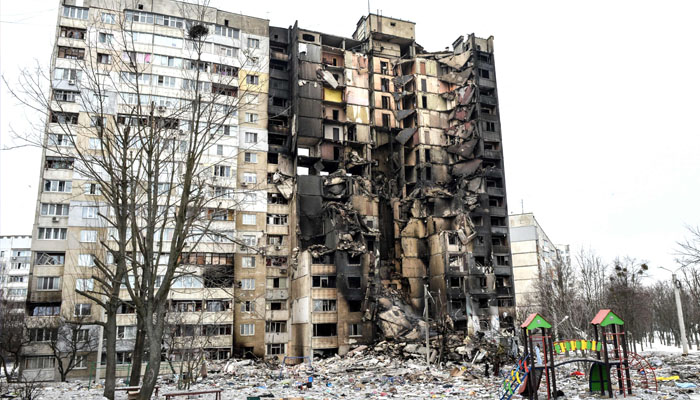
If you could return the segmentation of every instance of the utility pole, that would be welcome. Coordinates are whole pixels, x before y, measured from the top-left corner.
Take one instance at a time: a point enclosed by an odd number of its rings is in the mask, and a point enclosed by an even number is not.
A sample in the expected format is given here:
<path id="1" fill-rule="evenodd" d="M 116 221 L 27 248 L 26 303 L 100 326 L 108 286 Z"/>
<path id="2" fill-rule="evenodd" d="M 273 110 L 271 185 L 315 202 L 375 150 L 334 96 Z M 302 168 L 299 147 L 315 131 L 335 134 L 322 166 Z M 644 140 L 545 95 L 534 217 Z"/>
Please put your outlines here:
<path id="1" fill-rule="evenodd" d="M 682 306 L 680 295 L 680 290 L 681 282 L 676 278 L 676 274 L 672 272 L 672 278 L 674 289 L 675 299 L 678 316 L 679 326 L 681 338 L 682 352 L 682 356 L 687 356 L 689 351 L 685 328 Z"/>
<path id="2" fill-rule="evenodd" d="M 425 333 L 426 360 L 428 368 L 430 364 L 430 355 L 429 332 L 429 314 L 428 310 L 429 304 L 429 296 L 428 285 L 427 282 L 424 286 L 424 311 Z"/>

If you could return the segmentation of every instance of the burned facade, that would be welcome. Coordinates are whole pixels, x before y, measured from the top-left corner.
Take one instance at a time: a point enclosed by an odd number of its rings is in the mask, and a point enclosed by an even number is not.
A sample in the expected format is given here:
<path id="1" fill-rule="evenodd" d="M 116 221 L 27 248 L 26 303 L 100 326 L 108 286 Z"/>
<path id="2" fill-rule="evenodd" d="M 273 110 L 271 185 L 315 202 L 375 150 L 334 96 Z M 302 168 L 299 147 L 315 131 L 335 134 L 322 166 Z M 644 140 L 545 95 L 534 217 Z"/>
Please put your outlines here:
<path id="1" fill-rule="evenodd" d="M 425 304 L 427 286 L 431 318 L 441 316 L 454 330 L 477 330 L 512 326 L 514 308 L 504 173 L 492 38 L 460 37 L 453 44 L 453 51 L 428 52 L 415 42 L 415 23 L 371 14 L 361 19 L 351 39 L 302 29 L 298 26 L 287 29 L 272 28 L 285 44 L 287 67 L 288 96 L 281 104 L 289 105 L 284 125 L 290 129 L 285 156 L 294 167 L 295 187 L 291 209 L 296 213 L 297 231 L 291 233 L 291 335 L 288 356 L 319 356 L 347 351 L 350 346 L 386 335 L 415 337 L 415 321 L 385 321 L 381 316 L 393 313 L 395 298 L 419 313 Z"/>

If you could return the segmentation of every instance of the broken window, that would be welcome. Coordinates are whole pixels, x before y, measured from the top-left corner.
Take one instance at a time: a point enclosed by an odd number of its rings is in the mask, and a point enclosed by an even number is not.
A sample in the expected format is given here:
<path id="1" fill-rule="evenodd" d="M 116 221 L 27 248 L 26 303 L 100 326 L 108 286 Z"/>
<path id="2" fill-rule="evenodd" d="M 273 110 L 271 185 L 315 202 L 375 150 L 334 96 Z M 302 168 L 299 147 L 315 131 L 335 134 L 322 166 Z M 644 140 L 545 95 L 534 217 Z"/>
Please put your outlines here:
<path id="1" fill-rule="evenodd" d="M 486 131 L 493 132 L 496 130 L 495 125 L 496 127 L 496 123 L 491 121 L 482 121 L 482 128 Z"/>
<path id="2" fill-rule="evenodd" d="M 338 119 L 339 121 L 339 110 L 335 109 L 333 110 L 332 111 L 332 119 L 337 121 Z"/>
<path id="3" fill-rule="evenodd" d="M 241 312 L 248 312 L 246 313 L 254 312 L 255 310 L 255 303 L 252 301 L 242 301 L 241 304 Z"/>
<path id="4" fill-rule="evenodd" d="M 390 125 L 390 114 L 382 114 L 382 126 L 385 127 L 389 127 Z"/>
<path id="5" fill-rule="evenodd" d="M 427 96 L 422 96 L 422 108 L 428 108 L 428 100 Z"/>
<path id="6" fill-rule="evenodd" d="M 315 40 L 315 39 L 314 35 L 308 34 L 302 34 L 302 40 L 308 41 L 310 42 L 314 42 Z"/>
<path id="7" fill-rule="evenodd" d="M 381 98 L 382 104 L 382 108 L 385 109 L 389 109 L 390 107 L 390 100 L 389 96 L 382 96 Z"/>
<path id="8" fill-rule="evenodd" d="M 51 112 L 51 123 L 66 124 L 78 124 L 78 113 L 56 112 Z"/>
<path id="9" fill-rule="evenodd" d="M 360 289 L 361 287 L 361 279 L 358 275 L 358 277 L 349 277 L 347 278 L 347 282 L 348 288 L 353 289 Z"/>
<path id="10" fill-rule="evenodd" d="M 286 308 L 286 304 L 285 302 L 275 301 L 273 302 L 268 302 L 268 309 L 274 311 L 285 310 Z"/>
<path id="11" fill-rule="evenodd" d="M 277 246 L 282 245 L 283 241 L 283 239 L 282 235 L 268 235 L 267 238 L 267 244 L 269 245 L 273 245 Z"/>
<path id="12" fill-rule="evenodd" d="M 337 324 L 333 323 L 324 323 L 320 324 L 313 324 L 313 336 L 318 337 L 328 337 L 337 336 Z"/>
<path id="13" fill-rule="evenodd" d="M 288 261 L 287 257 L 267 257 L 266 260 L 266 266 L 269 267 L 282 268 L 286 268 L 287 266 Z"/>
<path id="14" fill-rule="evenodd" d="M 348 335 L 351 336 L 360 336 L 362 335 L 361 330 L 361 325 L 358 323 L 350 323 L 352 324 L 348 324 Z"/>
<path id="15" fill-rule="evenodd" d="M 490 79 L 490 71 L 488 70 L 483 69 L 479 69 L 479 76 L 482 78 L 486 79 Z"/>
<path id="16" fill-rule="evenodd" d="M 486 288 L 487 286 L 487 281 L 486 277 L 478 277 L 477 280 L 478 280 L 478 284 L 480 288 Z"/>
<path id="17" fill-rule="evenodd" d="M 288 204 L 288 200 L 283 196 L 279 194 L 273 193 L 268 193 L 268 204 L 279 204 L 284 205 Z"/>
<path id="18" fill-rule="evenodd" d="M 337 311 L 337 301 L 334 299 L 315 299 L 313 302 L 313 312 L 328 312 Z"/>
<path id="19" fill-rule="evenodd" d="M 381 82 L 381 91 L 385 92 L 389 92 L 390 91 L 389 88 L 390 88 L 389 83 L 389 79 L 385 78 L 381 78 L 380 84 Z"/>
<path id="20" fill-rule="evenodd" d="M 266 332 L 271 333 L 283 333 L 287 332 L 287 325 L 286 321 L 266 321 Z"/>
<path id="21" fill-rule="evenodd" d="M 272 289 L 286 289 L 287 287 L 287 278 L 282 278 L 276 277 L 278 278 L 267 278 L 267 288 Z"/>
<path id="22" fill-rule="evenodd" d="M 429 181 L 432 180 L 432 169 L 430 166 L 426 166 L 428 167 L 425 167 L 425 180 Z"/>
<path id="23" fill-rule="evenodd" d="M 111 57 L 109 54 L 99 53 L 97 55 L 97 63 L 100 64 L 111 64 Z"/>
<path id="24" fill-rule="evenodd" d="M 506 222 L 505 217 L 491 217 L 490 220 L 491 225 L 494 226 L 499 226 L 503 227 L 506 226 Z"/>
<path id="25" fill-rule="evenodd" d="M 332 128 L 333 136 L 333 140 L 336 141 L 340 141 L 340 128 L 336 127 L 334 127 Z"/>
<path id="26" fill-rule="evenodd" d="M 500 143 L 498 142 L 484 142 L 484 149 L 487 150 L 493 150 L 497 151 L 500 150 Z"/>
<path id="27" fill-rule="evenodd" d="M 336 288 L 336 276 L 312 276 L 312 287 L 317 288 Z"/>
<path id="28" fill-rule="evenodd" d="M 353 265 L 357 265 L 361 264 L 361 254 L 358 254 L 354 255 L 349 255 L 348 258 L 348 264 Z"/>
<path id="29" fill-rule="evenodd" d="M 460 288 L 462 279 L 459 277 L 450 277 L 449 279 L 450 287 L 453 288 Z"/>
<path id="30" fill-rule="evenodd" d="M 380 61 L 380 73 L 383 74 L 388 74 L 388 62 L 384 61 Z"/>
<path id="31" fill-rule="evenodd" d="M 490 197 L 489 200 L 489 206 L 494 207 L 503 207 L 503 198 L 501 197 Z"/>
<path id="32" fill-rule="evenodd" d="M 271 344 L 267 344 L 267 349 L 266 354 L 271 355 L 284 355 L 285 353 L 285 344 L 283 343 L 269 343 Z"/>
<path id="33" fill-rule="evenodd" d="M 356 128 L 353 124 L 353 126 L 349 126 L 347 129 L 347 140 L 350 141 L 355 141 L 357 140 L 356 135 Z"/>
<path id="34" fill-rule="evenodd" d="M 267 223 L 270 225 L 287 225 L 288 223 L 288 215 L 284 214 L 268 214 L 267 219 Z"/>
<path id="35" fill-rule="evenodd" d="M 74 39 L 78 39 L 82 40 L 85 39 L 86 30 L 77 28 L 61 26 L 60 35 L 62 37 Z"/>
<path id="36" fill-rule="evenodd" d="M 463 266 L 463 257 L 460 255 L 449 255 L 448 262 L 450 267 L 456 267 L 458 268 Z"/>
<path id="37" fill-rule="evenodd" d="M 497 255 L 496 258 L 496 263 L 497 265 L 508 266 L 509 264 L 509 257 L 504 255 Z"/>
<path id="38" fill-rule="evenodd" d="M 80 60 L 83 60 L 85 55 L 85 49 L 81 48 L 76 48 L 59 46 L 58 51 L 58 57 L 61 58 Z"/>
<path id="39" fill-rule="evenodd" d="M 358 312 L 362 311 L 362 301 L 360 300 L 349 300 L 348 302 L 347 300 L 348 311 L 351 312 Z"/>
<path id="40" fill-rule="evenodd" d="M 230 310 L 231 302 L 226 300 L 210 300 L 206 301 L 206 310 L 204 311 L 211 312 L 220 312 L 228 310 Z"/>
<path id="41" fill-rule="evenodd" d="M 493 246 L 505 246 L 506 244 L 505 237 L 501 236 L 493 236 L 491 240 Z"/>

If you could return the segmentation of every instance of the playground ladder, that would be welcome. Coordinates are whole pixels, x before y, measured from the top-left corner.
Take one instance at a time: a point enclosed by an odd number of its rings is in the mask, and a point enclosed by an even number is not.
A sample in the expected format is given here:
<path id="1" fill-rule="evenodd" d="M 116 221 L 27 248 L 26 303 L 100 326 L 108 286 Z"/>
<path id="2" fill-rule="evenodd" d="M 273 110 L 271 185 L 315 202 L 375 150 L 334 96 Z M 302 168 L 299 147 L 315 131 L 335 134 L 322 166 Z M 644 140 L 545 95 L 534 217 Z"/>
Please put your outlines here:
<path id="1" fill-rule="evenodd" d="M 531 368 L 528 367 L 527 362 L 529 355 L 524 355 L 506 377 L 503 383 L 504 392 L 500 399 L 501 400 L 510 400 L 517 391 L 521 384 L 525 382 L 530 372 Z M 524 375 L 520 376 L 521 371 Z"/>

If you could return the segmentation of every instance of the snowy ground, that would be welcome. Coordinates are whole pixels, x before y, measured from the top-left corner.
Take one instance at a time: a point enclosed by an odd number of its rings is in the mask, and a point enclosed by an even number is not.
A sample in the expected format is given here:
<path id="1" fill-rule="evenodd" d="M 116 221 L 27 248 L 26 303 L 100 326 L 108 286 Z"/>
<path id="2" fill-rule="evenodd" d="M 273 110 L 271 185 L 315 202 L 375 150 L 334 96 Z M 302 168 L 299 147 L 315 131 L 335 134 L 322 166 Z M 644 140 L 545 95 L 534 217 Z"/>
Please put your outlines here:
<path id="1" fill-rule="evenodd" d="M 428 371 L 419 358 L 407 361 L 379 355 L 357 355 L 353 357 L 324 360 L 315 364 L 313 372 L 303 366 L 283 371 L 277 368 L 270 369 L 263 364 L 248 364 L 245 360 L 229 367 L 230 373 L 210 373 L 208 377 L 195 384 L 192 389 L 217 387 L 224 389 L 223 399 L 244 399 L 255 396 L 273 398 L 334 399 L 338 398 L 353 399 L 357 398 L 368 399 L 396 398 L 405 399 L 459 399 L 470 398 L 493 399 L 498 397 L 501 378 L 483 378 L 483 366 L 467 367 L 460 376 L 450 377 L 454 365 L 442 370 L 433 367 Z M 634 388 L 634 399 L 700 399 L 700 352 L 694 351 L 687 357 L 682 357 L 679 350 L 673 348 L 661 349 L 645 352 L 641 354 L 656 368 L 655 372 L 658 377 L 679 376 L 677 381 L 659 382 L 659 393 Z M 100 388 L 87 389 L 85 382 L 45 383 L 40 399 L 48 400 L 69 399 L 83 400 L 102 399 Z M 601 397 L 587 392 L 588 378 L 584 376 L 569 376 L 577 367 L 571 364 L 557 369 L 558 386 L 565 392 L 568 399 L 580 399 Z M 164 376 L 160 384 L 162 393 L 176 390 L 174 385 Z M 314 375 L 314 383 L 311 389 L 301 390 L 297 387 L 298 383 L 307 381 L 309 375 Z M 680 389 L 674 382 L 693 383 L 698 386 L 693 389 Z M 120 392 L 116 398 L 126 400 L 126 393 Z M 209 399 L 212 395 L 193 398 Z"/>

